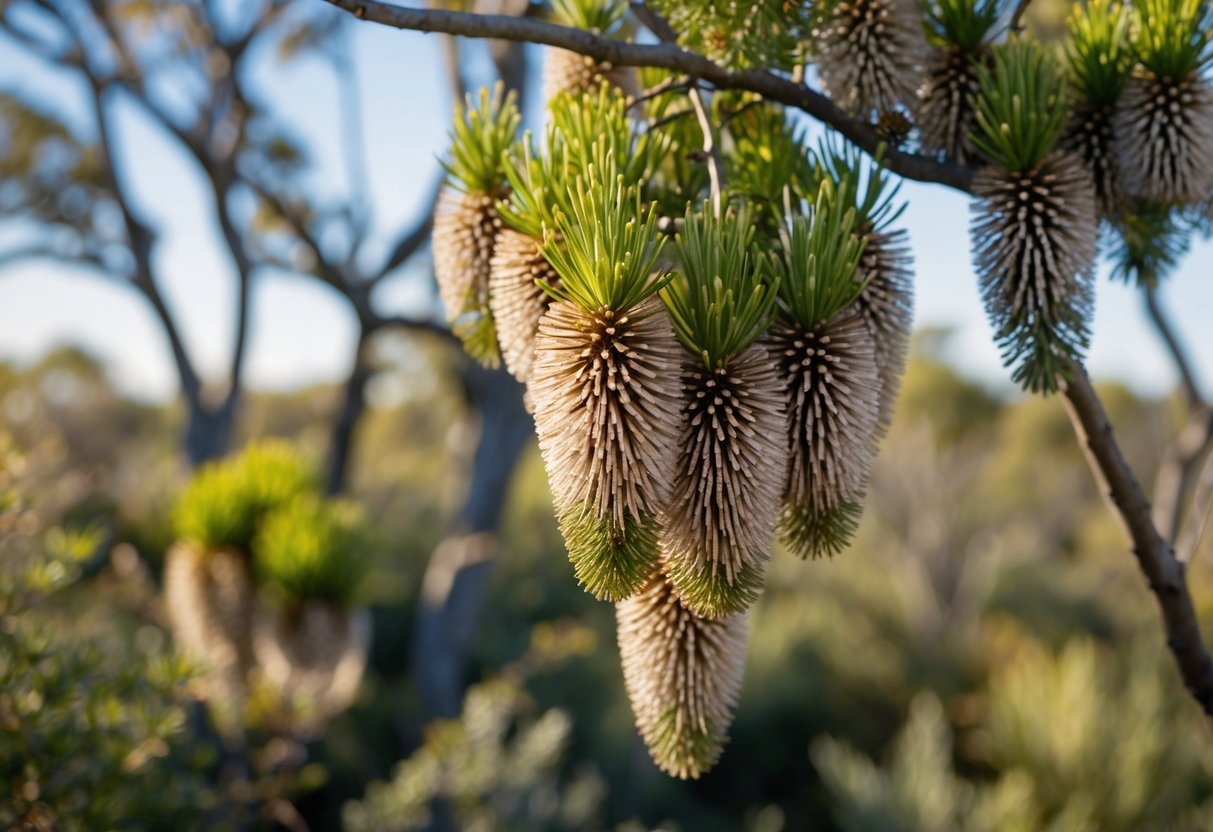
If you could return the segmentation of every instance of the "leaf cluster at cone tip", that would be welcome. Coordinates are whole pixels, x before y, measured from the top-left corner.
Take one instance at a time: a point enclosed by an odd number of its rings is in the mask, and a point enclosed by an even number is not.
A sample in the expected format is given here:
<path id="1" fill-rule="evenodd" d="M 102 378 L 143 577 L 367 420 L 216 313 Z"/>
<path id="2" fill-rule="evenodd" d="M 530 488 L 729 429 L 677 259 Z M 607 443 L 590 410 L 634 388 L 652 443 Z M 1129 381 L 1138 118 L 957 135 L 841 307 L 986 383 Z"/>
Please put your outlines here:
<path id="1" fill-rule="evenodd" d="M 486 87 L 480 90 L 478 104 L 469 92 L 465 105 L 456 105 L 451 138 L 451 159 L 441 162 L 448 174 L 448 181 L 453 187 L 471 193 L 496 194 L 504 184 L 502 165 L 503 155 L 516 140 L 521 118 L 514 92 L 504 93 L 504 86 L 498 82 L 491 93 Z"/>
<path id="2" fill-rule="evenodd" d="M 837 184 L 838 188 L 855 197 L 856 223 L 857 229 L 865 233 L 882 233 L 903 214 L 908 204 L 904 201 L 897 205 L 894 201 L 901 187 L 900 181 L 890 188 L 890 178 L 882 164 L 885 146 L 879 147 L 875 158 L 870 157 L 852 143 L 840 140 L 832 131 L 821 141 L 817 155 L 818 184 L 827 178 Z"/>
<path id="3" fill-rule="evenodd" d="M 786 187 L 797 201 L 814 196 L 816 176 L 811 152 L 806 150 L 804 131 L 789 120 L 783 107 L 766 103 L 739 109 L 727 123 L 732 146 L 725 158 L 725 172 L 730 194 L 749 204 L 754 204 L 773 224 L 781 213 Z"/>
<path id="4" fill-rule="evenodd" d="M 564 190 L 563 168 L 558 170 L 552 163 L 550 156 L 536 157 L 533 150 L 531 136 L 529 132 L 506 155 L 503 161 L 503 171 L 509 186 L 509 197 L 497 203 L 497 211 L 504 224 L 519 232 L 535 238 L 541 238 L 545 227 L 555 227 L 555 209 L 553 198 Z"/>
<path id="5" fill-rule="evenodd" d="M 708 369 L 720 368 L 732 357 L 746 348 L 767 329 L 773 314 L 778 278 L 771 273 L 769 263 L 754 246 L 754 229 L 750 213 L 747 209 L 729 210 L 723 217 L 717 217 L 706 202 L 698 212 L 688 206 L 684 224 L 675 241 L 680 266 L 661 293 L 675 331 L 684 346 L 702 359 Z"/>
<path id="6" fill-rule="evenodd" d="M 603 34 L 610 33 L 622 20 L 627 8 L 627 0 L 551 0 L 553 16 L 559 23 Z"/>
<path id="7" fill-rule="evenodd" d="M 1132 29 L 1133 48 L 1136 59 L 1156 77 L 1178 79 L 1202 70 L 1213 60 L 1213 15 L 1206 0 L 1132 0 L 1134 17 Z"/>
<path id="8" fill-rule="evenodd" d="M 652 570 L 657 554 L 657 524 L 653 517 L 626 517 L 622 529 L 617 529 L 609 518 L 597 518 L 577 505 L 559 518 L 559 527 L 578 581 L 593 596 L 602 600 L 617 601 L 630 597 L 643 586 Z"/>
<path id="9" fill-rule="evenodd" d="M 563 163 L 567 174 L 578 175 L 607 155 L 612 155 L 619 172 L 629 185 L 644 185 L 652 176 L 669 150 L 670 138 L 668 134 L 640 130 L 636 122 L 629 118 L 626 99 L 619 88 L 604 83 L 595 91 L 564 92 L 548 103 L 549 123 L 545 137 L 547 153 L 555 160 Z M 562 182 L 546 183 L 550 187 L 559 187 Z"/>
<path id="10" fill-rule="evenodd" d="M 1064 129 L 1069 114 L 1065 92 L 1065 79 L 1061 65 L 1053 55 L 1034 43 L 1017 38 L 993 48 L 993 67 L 978 66 L 981 90 L 976 102 L 976 120 L 975 143 L 998 164 L 1011 171 L 1028 171 L 1036 167 L 1049 153 Z"/>
<path id="11" fill-rule="evenodd" d="M 774 260 L 775 271 L 779 278 L 779 296 L 782 309 L 791 318 L 807 330 L 829 319 L 856 300 L 866 284 L 853 278 L 865 244 L 856 234 L 856 212 L 845 189 L 836 189 L 830 180 L 821 183 L 816 201 L 806 216 L 789 216 L 781 229 L 782 251 Z"/>
<path id="12" fill-rule="evenodd" d="M 604 309 L 620 312 L 628 310 L 660 289 L 669 277 L 653 273 L 659 256 L 657 241 L 657 213 L 653 205 L 645 212 L 637 188 L 626 184 L 622 175 L 612 175 L 614 169 L 609 156 L 604 170 L 593 164 L 585 177 L 577 177 L 568 196 L 569 212 L 558 211 L 555 229 L 546 229 L 541 250 L 561 279 L 561 287 L 544 286 L 554 298 L 567 298 L 589 313 Z"/>
<path id="13" fill-rule="evenodd" d="M 940 48 L 972 51 L 981 46 L 988 38 L 1003 12 L 1004 0 L 933 0 L 924 5 L 924 20 L 929 40 Z"/>
<path id="14" fill-rule="evenodd" d="M 1071 86 L 1079 99 L 1094 105 L 1112 105 L 1117 101 L 1131 72 L 1134 61 L 1129 39 L 1131 15 L 1129 8 L 1117 0 L 1090 0 L 1075 5 L 1068 19 L 1068 32 L 1065 48 L 1065 57 Z"/>
<path id="15" fill-rule="evenodd" d="M 1154 203 L 1134 202 L 1113 220 L 1114 231 L 1108 255 L 1112 265 L 1112 278 L 1148 286 L 1154 286 L 1173 271 L 1190 247 L 1191 230 L 1182 213 L 1171 206 Z"/>
<path id="16" fill-rule="evenodd" d="M 368 565 L 367 534 L 363 516 L 355 505 L 344 501 L 326 501 L 316 494 L 302 494 L 267 514 L 254 543 L 254 564 L 260 578 L 290 601 L 321 600 L 344 605 L 350 602 L 365 577 Z"/>

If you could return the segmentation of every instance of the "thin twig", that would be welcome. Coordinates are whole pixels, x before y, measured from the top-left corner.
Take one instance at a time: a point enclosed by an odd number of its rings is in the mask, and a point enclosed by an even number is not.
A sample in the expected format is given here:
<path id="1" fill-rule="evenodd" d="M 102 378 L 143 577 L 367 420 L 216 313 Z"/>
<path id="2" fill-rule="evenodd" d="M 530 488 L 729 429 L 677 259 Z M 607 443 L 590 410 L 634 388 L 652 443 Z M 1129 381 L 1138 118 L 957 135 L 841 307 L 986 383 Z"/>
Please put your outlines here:
<path id="1" fill-rule="evenodd" d="M 1143 289 L 1143 296 L 1148 314 L 1174 364 L 1187 406 L 1192 409 L 1203 403 L 1203 397 L 1195 380 L 1196 376 L 1192 369 L 1191 363 L 1180 341 L 1159 302 L 1156 289 L 1153 285 L 1146 284 Z"/>
<path id="2" fill-rule="evenodd" d="M 631 109 L 640 104 L 667 93 L 678 91 L 684 91 L 690 88 L 690 80 L 686 77 L 671 77 L 645 90 L 636 96 L 627 98 L 627 109 Z"/>
<path id="3" fill-rule="evenodd" d="M 715 130 L 698 85 L 692 85 L 687 94 L 697 117 L 703 136 L 703 155 L 709 173 L 710 193 L 714 215 L 718 218 L 722 216 L 723 160 L 714 138 Z"/>
<path id="4" fill-rule="evenodd" d="M 689 107 L 664 116 L 650 123 L 648 127 L 650 131 L 658 129 L 689 115 L 693 115 L 695 111 L 693 107 Z"/>

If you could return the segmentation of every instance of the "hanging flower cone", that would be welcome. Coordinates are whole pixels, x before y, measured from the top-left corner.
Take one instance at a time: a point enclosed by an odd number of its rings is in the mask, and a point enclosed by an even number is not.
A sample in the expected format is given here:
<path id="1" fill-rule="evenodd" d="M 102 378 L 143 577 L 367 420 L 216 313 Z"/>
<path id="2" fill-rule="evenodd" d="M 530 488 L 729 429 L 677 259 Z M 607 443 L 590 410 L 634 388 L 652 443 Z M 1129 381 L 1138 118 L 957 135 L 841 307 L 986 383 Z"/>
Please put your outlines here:
<path id="1" fill-rule="evenodd" d="M 986 308 L 1007 364 L 1015 366 L 1013 378 L 1031 390 L 1054 391 L 1069 359 L 1080 359 L 1087 344 L 1093 297 L 1093 269 L 1098 227 L 1094 185 L 1086 169 L 1069 155 L 1051 151 L 1067 119 L 1062 96 L 1064 80 L 1054 60 L 1034 45 L 1013 41 L 996 49 L 993 72 L 984 75 L 980 109 L 978 142 L 995 163 L 982 169 L 975 177 L 972 234 L 975 263 Z"/>
<path id="2" fill-rule="evenodd" d="M 543 251 L 561 278 L 559 297 L 540 321 L 530 387 L 535 407 L 536 428 L 562 532 L 579 581 L 596 597 L 618 601 L 636 592 L 651 574 L 656 555 L 656 519 L 669 499 L 668 477 L 677 462 L 679 346 L 656 293 L 661 283 L 652 276 L 657 257 L 655 211 L 642 212 L 638 194 L 610 172 L 597 172 L 570 193 L 571 215 L 562 213 L 557 218 L 557 234 L 546 239 Z"/>
<path id="3" fill-rule="evenodd" d="M 666 576 L 686 607 L 699 616 L 718 617 L 747 609 L 762 590 L 764 568 L 770 553 L 785 474 L 783 386 L 768 352 L 753 343 L 770 323 L 775 295 L 763 258 L 752 247 L 754 232 L 749 211 L 716 219 L 705 204 L 702 215 L 689 210 L 676 242 L 681 270 L 662 293 L 677 334 L 689 353 L 683 358 L 683 407 L 679 462 L 674 481 L 673 496 L 662 522 L 661 551 Z"/>
<path id="4" fill-rule="evenodd" d="M 516 137 L 520 118 L 512 93 L 503 98 L 500 85 L 492 96 L 482 89 L 477 110 L 469 96 L 466 108 L 457 106 L 452 137 L 451 163 L 447 164 L 448 181 L 437 207 L 432 238 L 435 273 L 441 299 L 455 334 L 461 338 L 468 353 L 486 366 L 497 366 L 500 356 L 493 318 L 489 305 L 489 282 L 495 241 L 502 225 L 496 201 L 506 194 L 506 180 L 502 168 L 502 155 Z"/>
<path id="5" fill-rule="evenodd" d="M 842 550 L 856 531 L 867 486 L 879 418 L 880 379 L 872 335 L 855 303 L 864 285 L 854 280 L 863 245 L 854 232 L 855 213 L 845 192 L 835 193 L 829 181 L 824 182 L 811 217 L 794 217 L 785 236 L 780 291 L 782 309 L 766 341 L 778 364 L 786 398 L 788 469 L 780 526 L 784 542 L 800 557 L 830 556 Z"/>
<path id="6" fill-rule="evenodd" d="M 929 39 L 935 47 L 934 56 L 928 60 L 926 77 L 919 90 L 916 113 L 922 149 L 929 154 L 939 154 L 960 164 L 970 164 L 974 155 L 971 134 L 974 124 L 973 100 L 979 91 L 978 69 L 988 60 L 988 41 L 999 18 L 1000 8 L 999 0 L 936 0 L 925 11 Z"/>
<path id="7" fill-rule="evenodd" d="M 1076 103 L 1059 145 L 1062 151 L 1080 160 L 1092 178 L 1101 215 L 1108 218 L 1116 217 L 1124 198 L 1117 161 L 1114 122 L 1116 110 L 1131 69 L 1132 61 L 1129 40 L 1130 15 L 1127 8 L 1115 0 L 1090 0 L 1086 4 L 1076 6 L 1069 22 L 1066 55 L 1069 83 Z"/>
<path id="8" fill-rule="evenodd" d="M 534 354 L 535 338 L 539 323 L 551 300 L 536 281 L 558 287 L 560 279 L 541 252 L 539 238 L 506 228 L 499 233 L 491 265 L 490 292 L 490 307 L 495 323 L 504 363 L 512 375 L 522 383 L 530 378 Z"/>
<path id="9" fill-rule="evenodd" d="M 187 543 L 177 543 L 167 552 L 164 573 L 165 606 L 174 640 L 180 652 L 203 662 L 208 669 L 205 685 L 208 698 L 225 707 L 237 706 L 244 699 L 246 675 L 253 662 L 252 631 L 255 590 L 247 556 L 232 549 L 205 550 Z"/>
<path id="10" fill-rule="evenodd" d="M 920 9 L 916 0 L 836 0 L 817 8 L 821 20 L 815 30 L 817 46 L 816 61 L 823 87 L 836 104 L 848 112 L 862 114 L 890 111 L 913 103 L 926 56 L 927 44 L 924 36 Z"/>
<path id="11" fill-rule="evenodd" d="M 568 50 L 550 47 L 545 50 L 543 77 L 543 96 L 545 101 L 551 101 L 562 93 L 578 93 L 595 90 L 604 82 L 621 90 L 628 95 L 638 94 L 635 72 L 632 68 L 618 68 Z M 555 20 L 563 25 L 584 29 L 601 35 L 610 34 L 618 29 L 627 7 L 625 2 L 617 0 L 553 0 L 552 4 Z"/>
<path id="12" fill-rule="evenodd" d="M 679 779 L 696 779 L 711 768 L 721 755 L 739 696 L 745 664 L 748 621 L 745 612 L 714 619 L 700 618 L 684 605 L 670 584 L 657 572 L 638 595 L 616 605 L 617 631 L 624 679 L 638 729 L 656 765 Z"/>
<path id="13" fill-rule="evenodd" d="M 1213 31 L 1209 30 L 1207 6 L 1187 0 L 1136 0 L 1133 5 L 1139 18 L 1134 45 L 1139 65 L 1124 87 L 1114 119 L 1116 159 L 1125 192 L 1132 197 L 1156 202 L 1192 204 L 1205 203 L 1213 194 L 1213 88 L 1204 74 L 1213 58 Z"/>

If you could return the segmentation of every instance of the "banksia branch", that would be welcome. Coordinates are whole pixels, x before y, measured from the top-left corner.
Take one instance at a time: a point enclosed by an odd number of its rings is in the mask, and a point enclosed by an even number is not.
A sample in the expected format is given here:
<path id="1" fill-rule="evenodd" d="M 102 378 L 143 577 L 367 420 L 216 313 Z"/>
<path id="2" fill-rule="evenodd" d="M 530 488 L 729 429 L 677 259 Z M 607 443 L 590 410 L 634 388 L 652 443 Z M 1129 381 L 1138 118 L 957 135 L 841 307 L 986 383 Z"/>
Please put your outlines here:
<path id="1" fill-rule="evenodd" d="M 789 463 L 780 527 L 784 541 L 801 557 L 832 555 L 842 550 L 855 532 L 866 491 L 879 417 L 880 380 L 872 337 L 855 303 L 865 285 L 854 280 L 864 244 L 855 236 L 855 209 L 826 182 L 809 217 L 793 217 L 785 234 L 780 270 L 781 311 L 768 336 L 768 345 L 780 368 L 787 408 L 787 444 Z"/>
<path id="2" fill-rule="evenodd" d="M 656 765 L 679 779 L 696 779 L 712 767 L 721 754 L 739 695 L 744 671 L 748 622 L 746 613 L 736 613 L 717 619 L 703 619 L 688 609 L 659 571 L 638 595 L 616 605 L 617 631 L 624 678 L 638 729 Z"/>
<path id="3" fill-rule="evenodd" d="M 1070 359 L 1080 359 L 1087 345 L 1093 298 L 1093 271 L 1098 225 L 1094 186 L 1088 171 L 1071 156 L 1052 150 L 1067 120 L 1060 67 L 1038 47 L 1015 41 L 996 49 L 993 73 L 983 72 L 978 122 L 981 132 L 977 140 L 995 164 L 981 170 L 975 180 L 971 231 L 975 261 L 985 305 L 1007 365 L 1014 367 L 1013 379 L 1031 390 L 1054 391 Z"/>
<path id="4" fill-rule="evenodd" d="M 539 324 L 530 389 L 535 405 L 536 428 L 560 524 L 578 579 L 594 596 L 616 601 L 637 592 L 651 573 L 656 556 L 655 524 L 669 497 L 669 472 L 677 466 L 679 346 L 660 302 L 654 296 L 663 282 L 653 274 L 657 258 L 655 211 L 642 212 L 638 194 L 611 171 L 594 170 L 570 195 L 570 214 L 559 213 L 555 232 L 547 237 L 542 250 L 562 280 L 556 299 Z"/>
<path id="5" fill-rule="evenodd" d="M 916 0 L 833 0 L 819 5 L 815 13 L 819 20 L 815 29 L 817 50 L 816 63 L 824 89 L 838 105 L 849 112 L 866 115 L 874 111 L 880 113 L 907 106 L 913 102 L 926 58 L 927 44 L 924 36 L 920 9 Z"/>
<path id="6" fill-rule="evenodd" d="M 785 474 L 783 385 L 766 350 L 752 343 L 765 331 L 772 317 L 775 292 L 764 260 L 752 247 L 754 232 L 748 210 L 721 218 L 709 214 L 706 204 L 701 215 L 689 210 L 676 242 L 681 269 L 662 293 L 680 341 L 687 348 L 682 371 L 683 388 L 680 454 L 672 499 L 664 518 L 661 547 L 664 570 L 684 604 L 697 615 L 715 617 L 747 609 L 762 591 L 764 566 L 769 558 Z"/>
<path id="7" fill-rule="evenodd" d="M 455 334 L 461 338 L 469 354 L 487 366 L 497 366 L 500 356 L 489 299 L 491 261 L 501 221 L 495 204 L 506 192 L 506 180 L 502 168 L 502 155 L 515 140 L 520 120 L 513 93 L 503 96 L 500 85 L 492 96 L 482 88 L 477 109 L 469 96 L 466 107 L 456 107 L 450 162 L 445 164 L 449 178 L 436 210 L 432 239 L 435 273 L 441 299 Z"/>

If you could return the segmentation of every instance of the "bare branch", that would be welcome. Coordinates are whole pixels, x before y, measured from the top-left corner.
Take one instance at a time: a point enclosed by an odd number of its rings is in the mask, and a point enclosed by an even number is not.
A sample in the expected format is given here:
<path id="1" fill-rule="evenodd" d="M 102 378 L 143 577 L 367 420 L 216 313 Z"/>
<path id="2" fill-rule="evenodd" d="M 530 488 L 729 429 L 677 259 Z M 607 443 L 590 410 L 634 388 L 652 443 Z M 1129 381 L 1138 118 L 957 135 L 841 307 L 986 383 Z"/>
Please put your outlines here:
<path id="1" fill-rule="evenodd" d="M 114 274 L 97 254 L 86 251 L 75 253 L 64 252 L 61 248 L 49 244 L 41 243 L 14 248 L 6 251 L 0 251 L 0 273 L 21 263 L 33 261 L 51 261 L 67 265 L 84 267 L 97 272 L 103 276 L 129 283 L 129 276 Z"/>
<path id="2" fill-rule="evenodd" d="M 1203 402 L 1190 361 L 1179 339 L 1158 300 L 1156 287 L 1146 284 L 1143 288 L 1143 294 L 1147 311 L 1174 364 L 1187 406 L 1191 408 L 1197 407 Z"/>
<path id="3" fill-rule="evenodd" d="M 1097 481 L 1112 510 L 1120 519 L 1139 565 L 1161 609 L 1168 646 L 1173 654 L 1185 684 L 1207 714 L 1213 715 L 1213 660 L 1204 643 L 1181 563 L 1154 525 L 1149 504 L 1120 450 L 1105 411 L 1083 368 L 1075 363 L 1071 379 L 1065 383 L 1064 397 L 1073 427 Z"/>
<path id="4" fill-rule="evenodd" d="M 544 44 L 568 50 L 617 66 L 653 66 L 672 70 L 707 81 L 719 89 L 742 89 L 798 109 L 833 127 L 869 154 L 875 154 L 884 142 L 872 126 L 847 115 L 825 96 L 804 85 L 764 70 L 730 70 L 705 57 L 671 44 L 638 44 L 608 39 L 587 31 L 528 18 L 397 7 L 373 0 L 327 0 L 359 18 L 401 29 Z M 942 184 L 967 192 L 971 188 L 973 169 L 896 149 L 885 150 L 885 167 L 900 176 L 917 181 Z"/>
<path id="5" fill-rule="evenodd" d="M 1017 33 L 1022 31 L 1023 25 L 1023 19 L 1031 0 L 1018 0 L 1017 4 L 1010 20 L 1009 27 L 1010 31 Z"/>
<path id="6" fill-rule="evenodd" d="M 422 219 L 414 226 L 401 234 L 391 253 L 377 272 L 368 279 L 368 285 L 375 286 L 411 258 L 428 240 L 432 230 L 435 212 L 445 177 L 440 176 L 433 188 Z"/>

